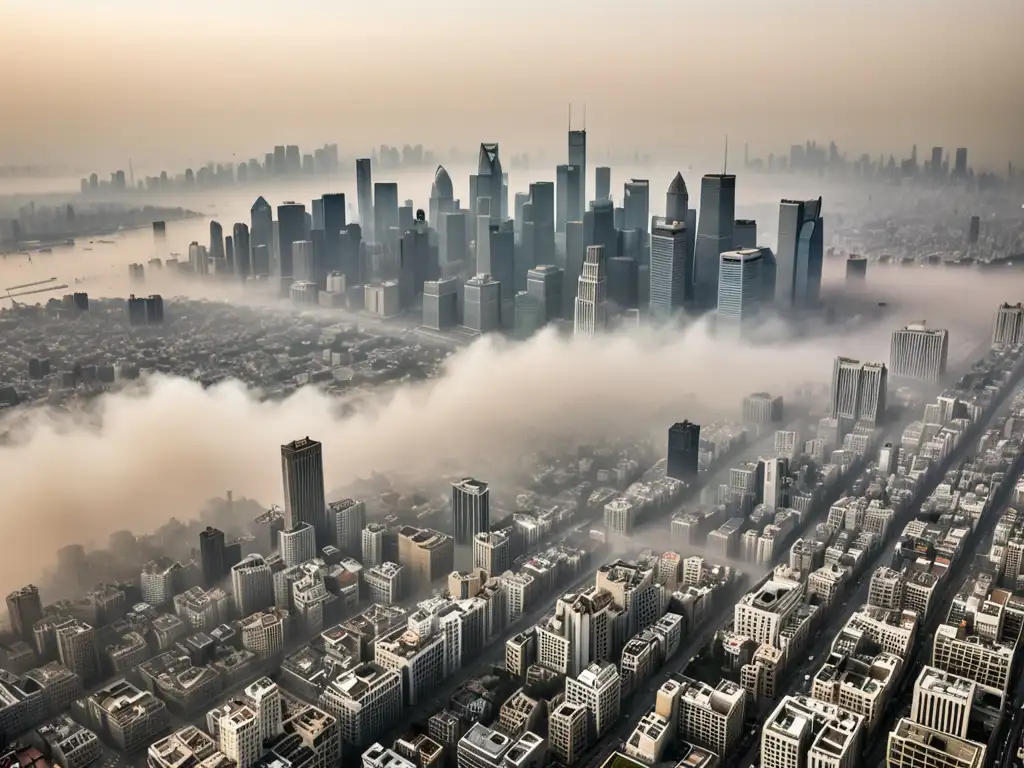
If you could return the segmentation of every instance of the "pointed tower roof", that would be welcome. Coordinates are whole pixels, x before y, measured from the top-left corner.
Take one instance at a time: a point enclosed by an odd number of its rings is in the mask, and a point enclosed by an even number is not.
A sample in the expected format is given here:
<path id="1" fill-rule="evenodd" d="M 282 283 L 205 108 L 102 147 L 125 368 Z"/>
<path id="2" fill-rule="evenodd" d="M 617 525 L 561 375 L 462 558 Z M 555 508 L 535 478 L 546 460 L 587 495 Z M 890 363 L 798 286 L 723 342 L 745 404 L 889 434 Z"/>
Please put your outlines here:
<path id="1" fill-rule="evenodd" d="M 453 199 L 453 185 L 447 170 L 441 165 L 437 166 L 433 183 L 431 197 L 438 199 Z"/>
<path id="2" fill-rule="evenodd" d="M 684 180 L 680 172 L 677 173 L 671 182 L 667 190 L 668 194 L 677 194 L 688 195 L 688 191 Z"/>

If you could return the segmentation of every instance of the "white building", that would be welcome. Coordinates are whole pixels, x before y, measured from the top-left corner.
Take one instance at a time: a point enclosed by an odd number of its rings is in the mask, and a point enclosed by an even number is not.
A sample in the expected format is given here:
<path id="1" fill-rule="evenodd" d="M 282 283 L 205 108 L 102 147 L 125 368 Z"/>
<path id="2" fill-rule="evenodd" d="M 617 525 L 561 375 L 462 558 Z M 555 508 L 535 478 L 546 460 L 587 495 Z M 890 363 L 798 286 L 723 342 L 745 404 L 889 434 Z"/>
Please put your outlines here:
<path id="1" fill-rule="evenodd" d="M 911 713 L 911 719 L 915 722 L 940 732 L 963 739 L 967 737 L 970 715 L 978 685 L 972 680 L 952 674 L 930 666 L 925 666 L 915 681 Z"/>
<path id="2" fill-rule="evenodd" d="M 889 735 L 887 753 L 887 765 L 891 768 L 917 768 L 922 765 L 931 768 L 981 768 L 985 765 L 986 747 L 980 744 L 963 739 L 957 738 L 914 722 L 907 718 L 902 718 Z"/>
<path id="3" fill-rule="evenodd" d="M 859 757 L 864 728 L 862 717 L 845 711 L 837 706 L 802 696 L 786 696 L 766 720 L 761 732 L 761 768 L 803 768 L 810 765 L 816 768 L 855 768 Z"/>
<path id="4" fill-rule="evenodd" d="M 143 601 L 151 605 L 160 606 L 170 602 L 177 591 L 177 585 L 182 567 L 179 562 L 172 562 L 166 558 L 148 562 L 144 567 L 140 579 L 140 588 Z"/>
<path id="5" fill-rule="evenodd" d="M 371 523 L 363 529 L 361 536 L 361 550 L 362 556 L 361 561 L 365 569 L 370 569 L 383 563 L 384 535 L 387 529 L 384 525 L 377 523 Z"/>
<path id="6" fill-rule="evenodd" d="M 894 332 L 891 337 L 889 369 L 893 377 L 933 382 L 939 381 L 946 373 L 949 337 L 948 331 L 944 329 L 929 329 L 922 323 L 909 325 L 902 329 Z"/>
<path id="7" fill-rule="evenodd" d="M 605 662 L 598 664 L 592 664 L 584 670 L 576 678 L 566 677 L 565 702 L 585 706 L 588 711 L 588 735 L 591 742 L 598 740 L 612 727 L 619 717 L 621 697 L 621 683 L 618 670 L 614 663 Z"/>
<path id="8" fill-rule="evenodd" d="M 402 674 L 404 695 L 407 706 L 415 706 L 429 696 L 444 681 L 446 666 L 446 635 L 442 631 L 435 635 L 424 637 L 406 628 L 399 628 L 379 637 L 374 644 L 374 661 L 384 669 L 397 671 Z"/>
<path id="9" fill-rule="evenodd" d="M 219 750 L 240 768 L 249 768 L 261 758 L 263 751 L 263 745 L 261 739 L 261 725 L 259 716 L 251 707 L 238 701 L 230 701 L 222 707 L 218 708 L 216 718 L 219 743 Z"/>
<path id="10" fill-rule="evenodd" d="M 271 658 L 283 652 L 285 636 L 284 622 L 288 612 L 278 609 L 274 609 L 249 615 L 242 623 L 241 627 L 242 643 L 243 647 L 262 658 Z"/>
<path id="11" fill-rule="evenodd" d="M 279 547 L 281 558 L 286 567 L 298 566 L 316 557 L 316 546 L 315 529 L 307 523 L 299 522 L 290 529 L 279 531 Z"/>
<path id="12" fill-rule="evenodd" d="M 364 578 L 371 602 L 389 605 L 397 603 L 402 595 L 402 586 L 403 566 L 392 562 L 384 562 L 379 565 L 374 566 L 365 572 Z"/>
<path id="13" fill-rule="evenodd" d="M 244 693 L 246 699 L 257 716 L 259 727 L 259 736 L 261 745 L 283 732 L 282 719 L 282 700 L 280 690 L 276 683 L 264 676 L 245 688 Z"/>
<path id="14" fill-rule="evenodd" d="M 564 765 L 573 765 L 581 758 L 587 747 L 588 721 L 588 709 L 584 706 L 563 701 L 550 713 L 548 718 L 549 740 L 552 754 Z"/>
<path id="15" fill-rule="evenodd" d="M 780 633 L 790 616 L 794 614 L 801 601 L 804 591 L 804 585 L 796 581 L 776 577 L 770 579 L 755 592 L 745 594 L 734 607 L 734 628 L 737 633 L 747 636 L 760 645 L 765 643 L 780 647 Z"/>
<path id="16" fill-rule="evenodd" d="M 679 737 L 709 749 L 720 755 L 729 754 L 742 736 L 744 720 L 745 693 L 743 689 L 724 679 L 716 688 L 688 678 L 681 678 L 678 697 L 679 717 Z"/>
<path id="17" fill-rule="evenodd" d="M 716 331 L 729 332 L 739 332 L 759 315 L 764 292 L 762 270 L 762 250 L 757 248 L 751 248 L 720 253 Z"/>
<path id="18" fill-rule="evenodd" d="M 273 572 L 262 556 L 253 553 L 231 568 L 232 589 L 236 608 L 240 616 L 245 617 L 269 607 L 274 604 Z"/>
<path id="19" fill-rule="evenodd" d="M 574 314 L 574 334 L 579 337 L 591 337 L 606 328 L 608 323 L 606 260 L 603 245 L 588 246 L 578 283 Z"/>
<path id="20" fill-rule="evenodd" d="M 384 732 L 398 722 L 403 710 L 402 674 L 395 670 L 386 670 L 374 663 L 364 663 L 342 674 L 329 683 L 320 695 L 319 706 L 337 719 L 342 741 L 358 746 L 369 745 Z"/>

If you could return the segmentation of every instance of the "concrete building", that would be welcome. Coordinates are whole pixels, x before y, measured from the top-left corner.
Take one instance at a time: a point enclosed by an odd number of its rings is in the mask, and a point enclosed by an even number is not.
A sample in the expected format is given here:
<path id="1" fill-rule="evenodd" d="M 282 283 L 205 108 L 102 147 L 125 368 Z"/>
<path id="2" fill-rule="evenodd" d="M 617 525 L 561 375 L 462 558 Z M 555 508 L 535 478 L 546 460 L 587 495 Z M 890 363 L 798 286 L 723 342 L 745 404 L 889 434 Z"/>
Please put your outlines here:
<path id="1" fill-rule="evenodd" d="M 262 556 L 253 554 L 231 567 L 232 590 L 236 608 L 240 616 L 244 617 L 272 606 L 274 601 L 273 571 Z"/>
<path id="2" fill-rule="evenodd" d="M 473 567 L 483 569 L 488 575 L 495 576 L 502 574 L 509 570 L 512 564 L 511 551 L 511 540 L 506 533 L 500 531 L 476 533 L 473 543 Z"/>
<path id="3" fill-rule="evenodd" d="M 831 387 L 830 419 L 843 418 L 855 421 L 865 421 L 872 424 L 879 424 L 886 412 L 888 371 L 884 364 L 876 363 L 863 363 L 847 358 L 837 357 L 834 363 Z"/>
<path id="4" fill-rule="evenodd" d="M 678 734 L 680 738 L 710 749 L 720 755 L 728 755 L 741 738 L 743 730 L 745 693 L 739 686 L 724 680 L 716 687 L 681 676 L 675 676 L 674 681 L 679 683 L 680 688 L 678 700 L 679 716 L 679 727 Z"/>
<path id="5" fill-rule="evenodd" d="M 890 349 L 889 370 L 893 377 L 930 382 L 937 382 L 945 375 L 948 355 L 949 333 L 947 329 L 930 329 L 922 323 L 909 325 L 892 333 Z"/>
<path id="6" fill-rule="evenodd" d="M 619 718 L 621 695 L 621 683 L 620 676 L 615 664 L 608 662 L 590 664 L 576 677 L 566 678 L 565 702 L 586 707 L 588 715 L 588 740 L 593 742 L 603 737 Z"/>
<path id="7" fill-rule="evenodd" d="M 578 282 L 574 320 L 574 334 L 578 337 L 591 337 L 606 328 L 608 323 L 607 290 L 605 255 L 603 246 L 588 246 Z"/>
<path id="8" fill-rule="evenodd" d="M 863 739 L 863 718 L 845 711 L 840 707 L 803 696 L 786 696 L 768 717 L 761 731 L 761 768 L 802 768 L 809 765 L 818 768 L 854 768 L 857 764 Z"/>
<path id="9" fill-rule="evenodd" d="M 734 631 L 751 638 L 757 644 L 769 644 L 781 648 L 780 636 L 781 630 L 800 605 L 804 592 L 804 585 L 799 582 L 775 577 L 770 579 L 755 592 L 745 594 L 734 606 Z"/>
<path id="10" fill-rule="evenodd" d="M 551 711 L 548 720 L 548 736 L 552 754 L 564 765 L 573 765 L 582 757 L 588 746 L 588 709 L 584 706 L 563 701 Z"/>
<path id="11" fill-rule="evenodd" d="M 397 723 L 403 710 L 402 674 L 396 670 L 386 670 L 375 663 L 364 663 L 338 676 L 329 683 L 320 695 L 319 707 L 337 718 L 341 740 L 345 743 L 361 747 L 368 745 Z"/>
<path id="12" fill-rule="evenodd" d="M 977 684 L 972 680 L 952 674 L 930 666 L 924 666 L 914 684 L 911 714 L 911 720 L 936 731 L 962 739 L 967 737 L 970 716 L 977 690 Z"/>
<path id="13" fill-rule="evenodd" d="M 405 568 L 405 576 L 409 584 L 428 584 L 446 577 L 454 568 L 454 539 L 450 536 L 428 528 L 422 529 L 404 525 L 398 532 L 399 563 Z"/>
<path id="14" fill-rule="evenodd" d="M 501 326 L 501 284 L 488 273 L 480 273 L 466 281 L 463 293 L 463 317 L 462 321 L 464 326 L 479 333 L 487 333 L 499 330 Z"/>
<path id="15" fill-rule="evenodd" d="M 918 766 L 929 766 L 929 768 L 982 768 L 986 763 L 986 746 L 955 737 L 914 722 L 907 718 L 901 718 L 889 735 L 887 753 L 887 765 L 891 768 L 914 768 Z"/>
<path id="16" fill-rule="evenodd" d="M 297 566 L 317 556 L 317 543 L 315 531 L 312 525 L 301 521 L 289 529 L 283 530 L 279 533 L 279 549 L 282 560 L 287 567 Z"/>

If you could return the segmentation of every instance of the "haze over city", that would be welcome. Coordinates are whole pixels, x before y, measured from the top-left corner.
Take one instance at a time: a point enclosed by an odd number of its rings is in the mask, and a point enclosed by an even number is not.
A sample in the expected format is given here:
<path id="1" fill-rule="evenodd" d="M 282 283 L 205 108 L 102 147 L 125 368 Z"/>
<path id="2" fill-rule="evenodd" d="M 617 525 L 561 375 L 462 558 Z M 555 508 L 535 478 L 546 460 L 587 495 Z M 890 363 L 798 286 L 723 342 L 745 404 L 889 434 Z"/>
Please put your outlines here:
<path id="1" fill-rule="evenodd" d="M 1024 175 L 1024 4 L 1014 0 L 669 3 L 665 0 L 468 3 L 197 2 L 9 0 L 0 30 L 6 116 L 0 123 L 0 581 L 0 761 L 29 768 L 634 768 L 989 768 L 1024 768 Z"/>

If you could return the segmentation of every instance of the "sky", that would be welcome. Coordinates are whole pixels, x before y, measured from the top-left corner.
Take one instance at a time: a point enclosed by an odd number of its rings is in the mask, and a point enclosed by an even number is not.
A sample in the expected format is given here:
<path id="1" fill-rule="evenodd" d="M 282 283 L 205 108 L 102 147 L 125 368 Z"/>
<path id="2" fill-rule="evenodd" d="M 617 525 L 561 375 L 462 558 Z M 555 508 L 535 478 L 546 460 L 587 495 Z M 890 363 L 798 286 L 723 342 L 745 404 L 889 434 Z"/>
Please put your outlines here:
<path id="1" fill-rule="evenodd" d="M 568 102 L 586 106 L 591 151 L 648 151 L 656 156 L 697 157 L 720 153 L 724 137 L 760 156 L 810 137 L 855 152 L 908 154 L 910 145 L 968 146 L 973 166 L 1004 169 L 1007 160 L 1024 161 L 1024 47 L 1018 45 L 1024 10 L 1021 0 L 828 0 L 719 0 L 711 4 L 694 0 L 520 0 L 510 3 L 325 0 L 178 0 L 172 3 L 107 0 L 5 0 L 0 27 L 0 62 L 6 118 L 0 122 L 0 163 L 123 165 L 126 154 L 142 170 L 261 155 L 271 144 L 339 142 L 343 154 L 362 153 L 381 143 L 420 143 L 440 151 L 496 139 L 507 153 L 563 150 Z"/>

